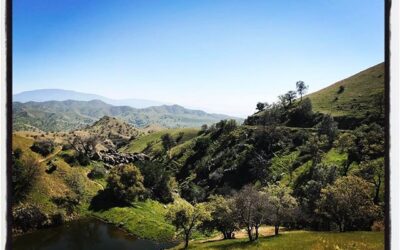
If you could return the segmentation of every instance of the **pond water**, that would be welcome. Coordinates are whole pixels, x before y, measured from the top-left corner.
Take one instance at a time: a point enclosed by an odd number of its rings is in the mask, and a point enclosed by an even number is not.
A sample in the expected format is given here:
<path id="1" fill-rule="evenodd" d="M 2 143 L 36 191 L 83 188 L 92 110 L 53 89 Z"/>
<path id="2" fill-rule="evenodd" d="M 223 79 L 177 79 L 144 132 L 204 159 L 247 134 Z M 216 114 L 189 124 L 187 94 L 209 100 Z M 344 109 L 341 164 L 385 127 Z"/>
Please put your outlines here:
<path id="1" fill-rule="evenodd" d="M 177 244 L 171 243 L 159 243 L 149 240 L 138 239 L 130 235 L 113 225 L 105 223 L 101 221 L 93 219 L 84 219 L 82 220 L 74 221 L 58 227 L 50 228 L 36 231 L 32 233 L 26 234 L 13 238 L 12 245 L 12 249 L 19 250 L 37 250 L 35 249 L 56 250 L 84 250 L 88 249 L 93 250 L 123 250 L 127 249 L 132 250 L 155 250 L 164 249 L 172 247 Z"/>

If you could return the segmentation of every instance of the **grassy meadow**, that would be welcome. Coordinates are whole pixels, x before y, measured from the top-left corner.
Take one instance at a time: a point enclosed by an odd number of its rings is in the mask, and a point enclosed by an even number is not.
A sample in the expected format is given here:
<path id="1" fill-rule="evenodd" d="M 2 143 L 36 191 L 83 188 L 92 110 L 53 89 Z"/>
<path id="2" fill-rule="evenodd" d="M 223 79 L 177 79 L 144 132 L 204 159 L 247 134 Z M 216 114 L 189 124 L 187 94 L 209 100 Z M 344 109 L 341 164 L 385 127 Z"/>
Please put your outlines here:
<path id="1" fill-rule="evenodd" d="M 221 239 L 201 241 L 192 241 L 189 245 L 189 249 L 216 250 L 232 249 L 233 250 L 237 249 L 262 250 L 346 250 L 379 250 L 384 249 L 384 232 L 365 232 L 361 231 L 357 232 L 347 232 L 343 233 L 327 232 L 299 231 L 288 231 L 280 233 L 278 236 L 264 236 L 255 242 L 249 242 L 247 238 L 243 238 L 230 240 L 221 240 Z M 173 249 L 182 249 L 182 245 L 179 245 Z"/>

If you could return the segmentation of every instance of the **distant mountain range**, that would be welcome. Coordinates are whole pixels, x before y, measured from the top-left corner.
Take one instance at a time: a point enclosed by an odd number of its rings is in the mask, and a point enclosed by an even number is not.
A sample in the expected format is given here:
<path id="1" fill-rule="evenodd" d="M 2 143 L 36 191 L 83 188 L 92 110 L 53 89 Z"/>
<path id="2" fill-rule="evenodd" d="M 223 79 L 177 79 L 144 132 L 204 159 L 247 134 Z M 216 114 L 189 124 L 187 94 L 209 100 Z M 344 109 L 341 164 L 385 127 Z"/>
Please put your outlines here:
<path id="1" fill-rule="evenodd" d="M 178 105 L 168 105 L 156 106 L 139 109 L 126 106 L 114 106 L 99 100 L 83 101 L 67 100 L 63 101 L 28 102 L 24 103 L 18 102 L 13 102 L 13 130 L 65 131 L 79 129 L 95 122 L 104 116 L 110 116 L 118 118 L 136 127 L 141 128 L 151 125 L 156 125 L 169 128 L 184 127 L 199 127 L 204 124 L 212 124 L 224 119 L 235 119 L 241 123 L 244 119 L 218 114 L 210 114 L 200 110 L 191 110 Z"/>
<path id="2" fill-rule="evenodd" d="M 153 106 L 168 105 L 172 103 L 165 103 L 157 101 L 141 99 L 113 99 L 106 97 L 98 95 L 86 93 L 79 92 L 70 90 L 56 89 L 37 89 L 39 90 L 26 91 L 13 95 L 13 102 L 21 102 L 23 103 L 31 101 L 37 102 L 54 101 L 64 101 L 69 100 L 84 101 L 99 100 L 112 105 L 119 106 L 129 106 L 135 108 L 145 108 Z"/>

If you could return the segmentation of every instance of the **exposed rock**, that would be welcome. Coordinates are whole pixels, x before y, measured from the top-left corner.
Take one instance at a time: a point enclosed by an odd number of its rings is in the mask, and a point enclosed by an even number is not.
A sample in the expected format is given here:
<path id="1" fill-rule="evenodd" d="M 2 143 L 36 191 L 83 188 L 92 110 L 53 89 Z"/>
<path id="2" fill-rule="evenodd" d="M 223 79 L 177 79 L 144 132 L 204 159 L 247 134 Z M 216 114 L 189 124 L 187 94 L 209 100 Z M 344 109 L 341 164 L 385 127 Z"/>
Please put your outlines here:
<path id="1" fill-rule="evenodd" d="M 113 149 L 109 149 L 108 151 L 100 151 L 95 154 L 95 158 L 104 162 L 104 164 L 105 168 L 109 170 L 110 169 L 114 166 L 126 164 L 133 163 L 137 161 L 143 161 L 150 160 L 150 157 L 145 154 L 141 153 L 120 153 Z"/>

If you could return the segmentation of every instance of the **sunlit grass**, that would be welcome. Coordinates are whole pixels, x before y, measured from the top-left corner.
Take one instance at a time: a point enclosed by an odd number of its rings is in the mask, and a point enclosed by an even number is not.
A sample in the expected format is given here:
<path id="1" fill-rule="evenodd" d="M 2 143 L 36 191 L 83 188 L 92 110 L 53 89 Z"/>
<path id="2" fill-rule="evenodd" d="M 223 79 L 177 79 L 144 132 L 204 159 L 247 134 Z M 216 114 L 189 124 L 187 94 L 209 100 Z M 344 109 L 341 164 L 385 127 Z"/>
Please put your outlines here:
<path id="1" fill-rule="evenodd" d="M 190 242 L 189 247 L 191 249 L 206 249 L 210 250 L 235 249 L 247 249 L 252 250 L 256 249 L 271 250 L 309 250 L 377 250 L 384 249 L 384 232 L 346 232 L 344 233 L 328 232 L 296 231 L 282 232 L 279 236 L 269 236 L 260 238 L 257 242 L 249 242 L 248 239 L 220 240 L 206 242 L 194 241 Z M 183 246 L 180 245 L 174 249 L 179 249 Z"/>

